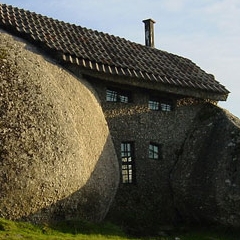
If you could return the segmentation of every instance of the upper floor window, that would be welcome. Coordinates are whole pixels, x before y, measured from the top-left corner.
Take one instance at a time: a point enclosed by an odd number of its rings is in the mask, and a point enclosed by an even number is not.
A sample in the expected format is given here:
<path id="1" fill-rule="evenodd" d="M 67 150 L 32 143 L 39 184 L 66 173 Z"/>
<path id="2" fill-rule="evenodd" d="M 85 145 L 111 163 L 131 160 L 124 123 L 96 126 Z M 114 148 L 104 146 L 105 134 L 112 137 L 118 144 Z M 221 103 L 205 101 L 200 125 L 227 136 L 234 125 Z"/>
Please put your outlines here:
<path id="1" fill-rule="evenodd" d="M 160 106 L 160 102 L 155 100 L 149 100 L 149 101 L 148 105 L 150 110 L 156 110 L 156 111 L 160 109 L 159 104 Z"/>
<path id="2" fill-rule="evenodd" d="M 158 160 L 160 159 L 160 145 L 155 143 L 150 143 L 149 146 L 149 159 Z"/>
<path id="3" fill-rule="evenodd" d="M 122 183 L 133 183 L 135 178 L 135 174 L 134 169 L 135 171 L 134 164 L 134 153 L 133 142 L 122 142 L 121 145 L 121 157 L 122 167 L 121 171 L 122 179 Z"/>
<path id="4" fill-rule="evenodd" d="M 131 102 L 131 92 L 124 90 L 113 88 L 108 88 L 106 91 L 106 101 L 111 102 L 116 102 L 127 103 Z"/>
<path id="5" fill-rule="evenodd" d="M 161 99 L 154 98 L 150 98 L 148 104 L 148 106 L 150 110 L 161 111 L 172 111 L 173 109 L 173 104 L 171 100 Z"/>

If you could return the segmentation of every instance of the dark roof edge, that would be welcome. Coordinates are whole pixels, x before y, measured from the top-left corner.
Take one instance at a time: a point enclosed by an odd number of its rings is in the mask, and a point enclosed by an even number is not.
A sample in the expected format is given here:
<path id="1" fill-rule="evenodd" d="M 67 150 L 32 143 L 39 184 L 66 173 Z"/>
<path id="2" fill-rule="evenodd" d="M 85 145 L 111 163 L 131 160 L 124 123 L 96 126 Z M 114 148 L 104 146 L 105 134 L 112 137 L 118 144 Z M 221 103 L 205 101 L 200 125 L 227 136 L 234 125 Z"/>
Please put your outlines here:
<path id="1" fill-rule="evenodd" d="M 178 86 L 174 86 L 162 83 L 163 84 L 159 84 L 159 82 L 149 81 L 145 80 L 139 81 L 139 79 L 132 77 L 122 76 L 110 74 L 105 73 L 94 70 L 84 68 L 80 67 L 77 65 L 67 63 L 63 63 L 63 66 L 67 69 L 76 74 L 78 71 L 78 77 L 80 77 L 84 75 L 96 78 L 103 80 L 120 84 L 125 85 L 137 87 L 152 90 L 156 90 L 162 92 L 166 92 L 171 94 L 178 95 L 183 97 L 192 97 L 204 99 L 207 99 L 215 101 L 226 101 L 228 96 L 228 93 L 225 94 L 219 93 L 200 90 L 196 90 L 195 88 L 179 88 Z"/>
<path id="2" fill-rule="evenodd" d="M 74 56 L 69 55 L 67 54 L 63 54 L 61 59 L 65 62 L 70 63 L 74 65 L 76 65 L 80 68 L 85 68 L 89 70 L 106 73 L 112 75 L 117 75 L 132 78 L 139 79 L 139 81 L 142 81 L 147 80 L 150 82 L 154 82 L 163 83 L 168 86 L 180 85 L 183 87 L 192 88 L 196 89 L 195 86 L 193 88 L 193 81 L 195 85 L 198 85 L 199 89 L 205 91 L 209 91 L 209 87 L 208 90 L 201 82 L 197 82 L 194 80 L 179 81 L 178 79 L 169 79 L 164 76 L 162 77 L 158 75 L 154 75 L 153 73 L 140 71 L 132 69 L 128 67 L 124 68 L 113 65 L 107 65 L 86 59 L 80 59 Z M 214 81 L 213 83 L 218 84 L 218 89 L 215 88 L 214 84 L 212 85 L 210 84 L 211 88 L 210 92 L 218 92 L 220 96 L 220 94 L 225 94 L 223 95 L 230 93 L 224 86 L 215 80 Z M 207 74 L 210 75 L 212 74 Z"/>

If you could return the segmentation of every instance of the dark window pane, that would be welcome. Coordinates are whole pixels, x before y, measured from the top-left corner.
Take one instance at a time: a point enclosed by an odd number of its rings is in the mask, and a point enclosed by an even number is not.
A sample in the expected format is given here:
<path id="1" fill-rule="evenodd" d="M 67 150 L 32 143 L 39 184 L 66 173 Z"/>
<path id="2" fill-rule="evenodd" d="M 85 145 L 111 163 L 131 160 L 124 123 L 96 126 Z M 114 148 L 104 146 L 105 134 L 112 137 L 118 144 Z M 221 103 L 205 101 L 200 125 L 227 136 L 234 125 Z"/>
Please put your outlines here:
<path id="1" fill-rule="evenodd" d="M 131 101 L 131 92 L 123 90 L 117 89 L 107 89 L 106 92 L 106 101 L 111 102 L 116 102 L 127 103 Z"/>
<path id="2" fill-rule="evenodd" d="M 173 104 L 171 100 L 169 100 L 158 98 L 151 98 L 148 103 L 148 106 L 150 110 L 152 110 L 159 111 L 157 110 L 164 111 L 172 111 L 173 109 Z"/>
<path id="3" fill-rule="evenodd" d="M 159 145 L 151 143 L 150 142 L 149 149 L 149 159 L 151 159 L 158 160 L 159 158 Z"/>
<path id="4" fill-rule="evenodd" d="M 161 103 L 161 110 L 164 111 L 171 111 L 172 110 L 172 106 L 170 104 L 166 103 Z"/>
<path id="5" fill-rule="evenodd" d="M 161 104 L 157 101 L 151 100 L 149 100 L 149 105 L 148 103 L 149 109 L 154 110 L 159 110 L 159 105 Z"/>
<path id="6" fill-rule="evenodd" d="M 112 90 L 109 90 L 109 88 L 106 92 L 106 101 L 113 102 L 117 102 L 117 92 Z"/>
<path id="7" fill-rule="evenodd" d="M 134 156 L 133 155 L 133 143 L 129 142 L 123 142 L 125 143 L 121 143 L 121 149 L 122 167 L 122 182 L 125 183 L 133 183 L 133 173 L 134 175 L 133 166 L 134 162 L 132 161 Z"/>
<path id="8" fill-rule="evenodd" d="M 130 102 L 129 101 L 129 97 L 128 96 L 120 95 L 119 96 L 119 102 L 126 103 Z"/>

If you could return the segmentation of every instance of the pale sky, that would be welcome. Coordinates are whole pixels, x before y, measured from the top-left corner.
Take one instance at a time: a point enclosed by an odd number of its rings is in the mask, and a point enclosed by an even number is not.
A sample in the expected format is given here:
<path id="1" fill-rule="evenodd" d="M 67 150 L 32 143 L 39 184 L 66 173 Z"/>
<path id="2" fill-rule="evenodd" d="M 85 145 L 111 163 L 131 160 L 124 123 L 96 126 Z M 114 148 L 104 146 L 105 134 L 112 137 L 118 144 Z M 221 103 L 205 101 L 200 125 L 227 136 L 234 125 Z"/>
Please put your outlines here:
<path id="1" fill-rule="evenodd" d="M 144 44 L 144 27 L 142 20 L 149 18 L 156 20 L 155 29 L 155 47 L 190 59 L 205 71 L 214 75 L 217 81 L 224 85 L 231 92 L 226 102 L 219 102 L 220 106 L 228 110 L 236 116 L 240 118 L 240 109 L 239 105 L 240 101 L 240 0 L 87 0 L 10 0 L 1 0 L 1 3 L 5 3 L 51 17 L 60 20 L 125 38 L 131 41 Z"/>

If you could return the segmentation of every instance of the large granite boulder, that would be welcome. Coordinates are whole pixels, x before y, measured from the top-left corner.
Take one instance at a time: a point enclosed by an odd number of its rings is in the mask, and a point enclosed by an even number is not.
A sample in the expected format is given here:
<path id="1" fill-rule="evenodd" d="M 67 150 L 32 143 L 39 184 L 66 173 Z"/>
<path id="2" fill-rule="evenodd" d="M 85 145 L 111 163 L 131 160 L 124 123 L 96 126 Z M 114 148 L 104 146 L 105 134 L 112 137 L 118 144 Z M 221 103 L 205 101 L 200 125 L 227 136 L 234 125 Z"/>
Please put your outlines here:
<path id="1" fill-rule="evenodd" d="M 228 112 L 208 103 L 199 113 L 182 147 L 182 152 L 172 172 L 171 181 L 173 189 L 174 203 L 179 214 L 180 219 L 188 220 L 189 222 L 208 223 L 215 223 L 233 227 L 240 227 L 240 132 L 240 120 L 232 115 Z"/>
<path id="2" fill-rule="evenodd" d="M 106 121 L 97 97 L 93 89 L 82 79 L 77 79 L 44 55 L 40 54 L 34 47 L 4 32 L 0 32 L 0 156 L 0 217 L 12 219 L 28 219 L 34 221 L 47 221 L 58 219 L 83 218 L 96 221 L 102 220 L 107 212 L 118 186 L 119 174 L 117 159 Z"/>

